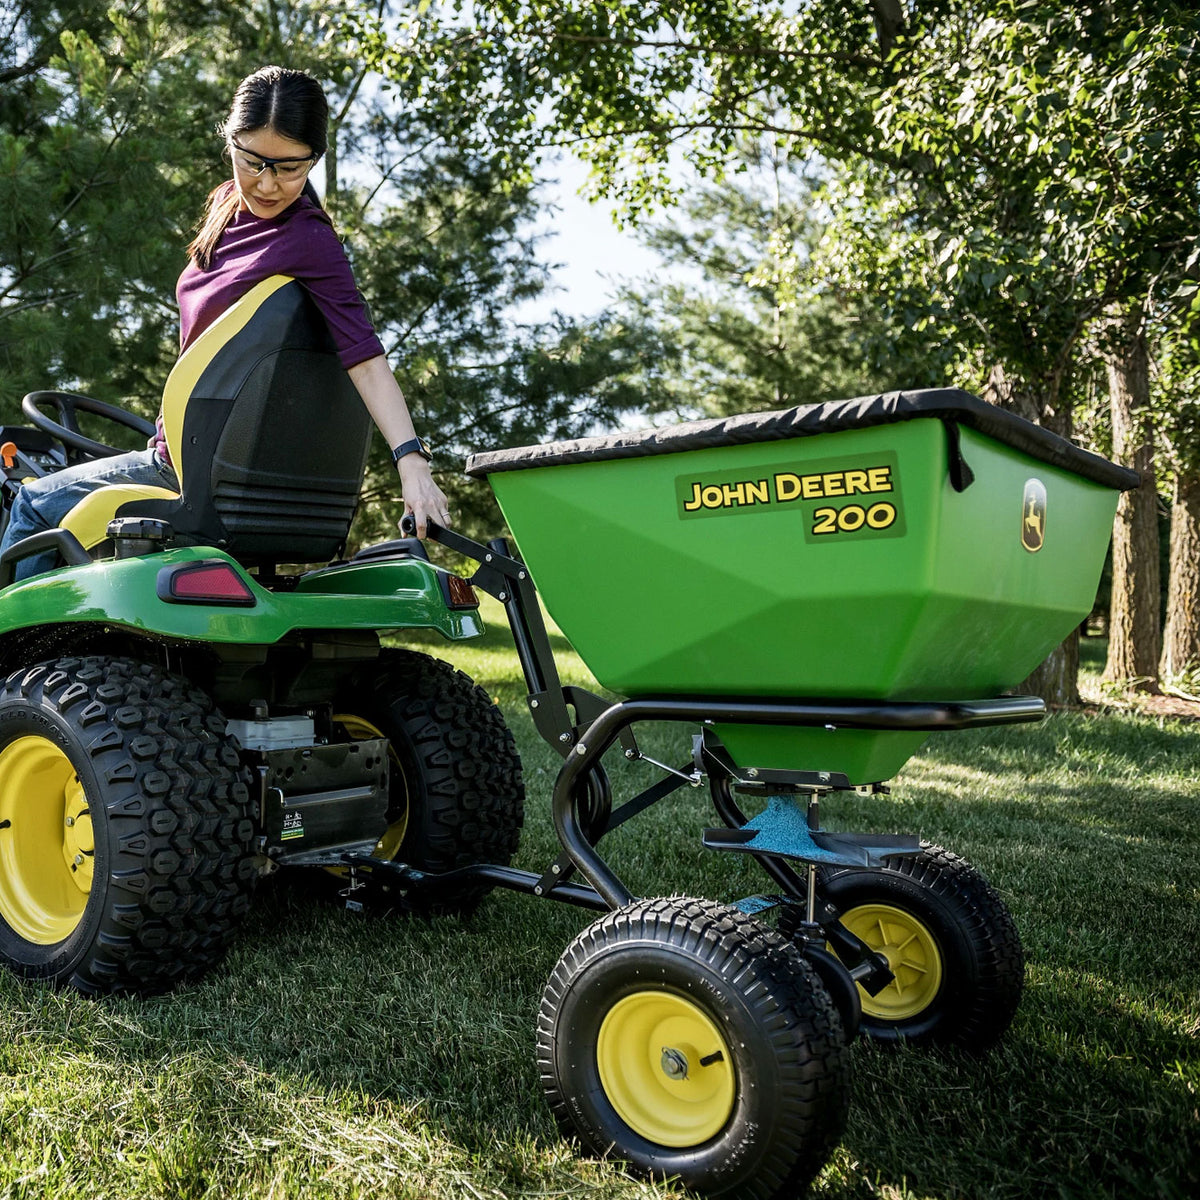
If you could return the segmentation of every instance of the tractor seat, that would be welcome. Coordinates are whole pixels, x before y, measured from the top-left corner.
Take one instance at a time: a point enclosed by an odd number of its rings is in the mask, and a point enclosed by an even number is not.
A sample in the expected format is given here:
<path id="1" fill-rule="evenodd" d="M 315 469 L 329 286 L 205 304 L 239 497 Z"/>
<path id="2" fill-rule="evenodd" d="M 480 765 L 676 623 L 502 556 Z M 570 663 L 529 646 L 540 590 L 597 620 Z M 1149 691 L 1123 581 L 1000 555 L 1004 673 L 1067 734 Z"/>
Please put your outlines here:
<path id="1" fill-rule="evenodd" d="M 258 284 L 207 328 L 177 361 L 163 390 L 162 413 L 167 446 L 181 486 L 179 495 L 158 487 L 110 484 L 85 496 L 61 522 L 89 551 L 106 540 L 108 523 L 115 517 L 150 517 L 170 523 L 176 544 L 217 546 L 245 565 L 328 562 L 342 550 L 358 503 L 371 430 L 369 413 L 340 361 L 324 319 L 304 287 L 290 277 L 273 276 Z"/>

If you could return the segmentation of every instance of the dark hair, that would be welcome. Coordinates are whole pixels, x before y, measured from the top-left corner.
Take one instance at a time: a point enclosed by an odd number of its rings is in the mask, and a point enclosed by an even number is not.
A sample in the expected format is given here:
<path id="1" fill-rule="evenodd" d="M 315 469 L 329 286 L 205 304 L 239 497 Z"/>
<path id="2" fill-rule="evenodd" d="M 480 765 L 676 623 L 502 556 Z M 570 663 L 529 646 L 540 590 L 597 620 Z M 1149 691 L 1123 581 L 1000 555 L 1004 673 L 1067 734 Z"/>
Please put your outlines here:
<path id="1" fill-rule="evenodd" d="M 310 147 L 316 157 L 323 155 L 327 147 L 328 104 L 321 86 L 311 77 L 299 70 L 267 65 L 243 80 L 236 90 L 229 115 L 218 130 L 226 140 L 255 130 L 266 129 Z M 187 248 L 188 255 L 199 268 L 208 269 L 218 240 L 239 208 L 237 190 L 226 181 L 209 194 L 197 236 Z M 303 193 L 320 206 L 320 201 L 310 181 L 306 181 Z"/>

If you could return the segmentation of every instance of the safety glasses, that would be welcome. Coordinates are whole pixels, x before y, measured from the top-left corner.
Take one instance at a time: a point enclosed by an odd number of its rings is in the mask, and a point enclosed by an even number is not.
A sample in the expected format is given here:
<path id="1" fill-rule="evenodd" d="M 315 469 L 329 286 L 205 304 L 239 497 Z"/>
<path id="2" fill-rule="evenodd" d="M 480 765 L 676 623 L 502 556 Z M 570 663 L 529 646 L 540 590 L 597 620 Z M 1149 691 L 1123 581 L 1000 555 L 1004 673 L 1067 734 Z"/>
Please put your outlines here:
<path id="1" fill-rule="evenodd" d="M 225 157 L 239 171 L 246 175 L 257 178 L 269 170 L 276 179 L 284 182 L 304 179 L 316 163 L 318 156 L 314 154 L 304 157 L 274 158 L 254 153 L 243 148 L 231 141 L 225 148 Z"/>

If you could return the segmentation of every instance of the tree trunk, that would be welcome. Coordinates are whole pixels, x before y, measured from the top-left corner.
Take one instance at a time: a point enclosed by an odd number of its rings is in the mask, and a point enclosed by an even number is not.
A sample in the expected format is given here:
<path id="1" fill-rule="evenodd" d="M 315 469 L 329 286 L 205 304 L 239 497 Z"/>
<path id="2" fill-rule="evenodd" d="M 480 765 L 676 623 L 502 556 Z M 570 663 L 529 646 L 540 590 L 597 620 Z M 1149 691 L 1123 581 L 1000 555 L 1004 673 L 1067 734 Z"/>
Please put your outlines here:
<path id="1" fill-rule="evenodd" d="M 1079 636 L 1076 628 L 1017 689 L 1020 693 L 1039 696 L 1051 707 L 1077 706 L 1080 702 L 1078 690 Z M 997 364 L 990 372 L 984 388 L 984 399 L 1007 409 L 1028 420 L 1041 424 L 1064 437 L 1069 437 L 1071 430 L 1071 413 L 1059 411 L 1057 403 L 1048 403 L 1031 390 L 1018 387 L 1006 374 L 1002 366 Z"/>
<path id="2" fill-rule="evenodd" d="M 1171 524 L 1167 617 L 1160 668 L 1162 677 L 1169 680 L 1200 668 L 1200 476 L 1181 472 L 1176 476 Z"/>
<path id="3" fill-rule="evenodd" d="M 1016 690 L 1022 694 L 1039 696 L 1051 707 L 1077 706 L 1080 702 L 1078 688 L 1079 652 L 1079 631 L 1078 626 Z"/>
<path id="4" fill-rule="evenodd" d="M 1021 387 L 1013 380 L 1008 377 L 1002 365 L 996 364 L 991 369 L 985 383 L 982 398 L 989 403 L 1002 407 L 1033 423 L 1042 424 L 1044 420 L 1044 406 L 1040 398 L 1030 389 Z"/>
<path id="5" fill-rule="evenodd" d="M 330 130 L 324 158 L 325 188 L 324 205 L 330 211 L 336 210 L 339 183 L 338 178 L 338 131 L 336 127 Z"/>
<path id="6" fill-rule="evenodd" d="M 1106 353 L 1115 461 L 1138 471 L 1142 477 L 1141 488 L 1120 495 L 1113 537 L 1113 567 L 1109 649 L 1103 680 L 1121 686 L 1156 693 L 1161 645 L 1158 507 L 1154 473 L 1154 449 L 1146 419 L 1149 402 L 1149 356 L 1141 310 L 1112 319 L 1108 326 L 1110 340 Z"/>

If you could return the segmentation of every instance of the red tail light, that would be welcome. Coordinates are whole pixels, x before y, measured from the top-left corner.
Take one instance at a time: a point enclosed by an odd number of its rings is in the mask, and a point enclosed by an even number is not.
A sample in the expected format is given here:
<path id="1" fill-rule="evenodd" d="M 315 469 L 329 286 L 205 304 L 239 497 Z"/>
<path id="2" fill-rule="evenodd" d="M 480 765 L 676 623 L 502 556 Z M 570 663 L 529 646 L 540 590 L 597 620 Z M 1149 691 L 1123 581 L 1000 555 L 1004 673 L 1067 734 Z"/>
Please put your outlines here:
<path id="1" fill-rule="evenodd" d="M 247 606 L 253 606 L 257 600 L 245 580 L 231 564 L 224 560 L 207 560 L 174 567 L 165 567 L 158 573 L 157 592 L 159 598 L 167 602 Z"/>

